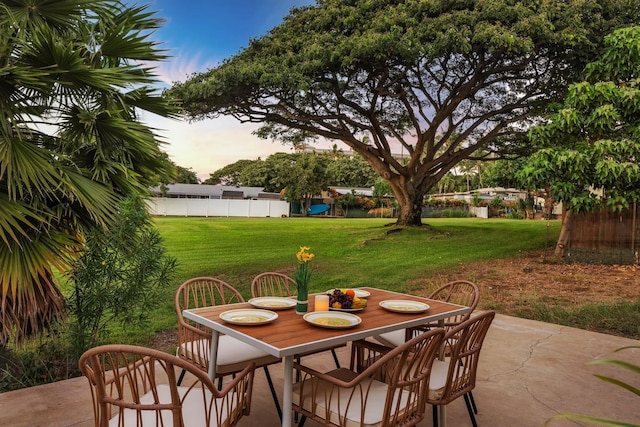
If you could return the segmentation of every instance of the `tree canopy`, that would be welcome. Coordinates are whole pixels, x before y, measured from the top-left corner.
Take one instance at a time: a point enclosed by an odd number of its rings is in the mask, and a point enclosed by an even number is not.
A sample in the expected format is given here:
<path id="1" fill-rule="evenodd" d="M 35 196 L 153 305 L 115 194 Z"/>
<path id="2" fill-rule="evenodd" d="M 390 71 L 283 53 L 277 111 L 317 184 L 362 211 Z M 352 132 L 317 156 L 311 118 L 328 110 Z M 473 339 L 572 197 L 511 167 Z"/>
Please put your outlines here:
<path id="1" fill-rule="evenodd" d="M 341 141 L 363 157 L 390 184 L 400 206 L 398 225 L 420 225 L 423 196 L 460 161 L 479 155 L 497 158 L 526 150 L 526 129 L 549 104 L 560 99 L 569 83 L 578 80 L 585 64 L 599 55 L 603 36 L 638 19 L 639 10 L 634 0 L 577 0 L 555 1 L 474 0 L 450 1 L 422 0 L 319 0 L 317 5 L 293 9 L 282 24 L 263 37 L 251 41 L 249 46 L 214 69 L 194 75 L 184 83 L 176 83 L 171 92 L 181 99 L 185 115 L 193 120 L 230 115 L 241 121 L 262 123 L 258 135 L 296 144 L 318 137 Z M 409 157 L 401 161 L 395 154 L 401 150 Z"/>
<path id="2" fill-rule="evenodd" d="M 552 197 L 563 202 L 567 211 L 556 253 L 560 256 L 567 241 L 572 212 L 590 211 L 602 205 L 617 210 L 628 208 L 631 203 L 640 201 L 640 27 L 634 26 L 617 30 L 605 38 L 606 49 L 600 59 L 587 66 L 587 80 L 571 85 L 565 100 L 549 118 L 549 124 L 531 129 L 531 139 L 542 148 L 527 160 L 520 173 L 521 178 L 532 188 L 550 186 Z"/>
<path id="3" fill-rule="evenodd" d="M 195 171 L 192 170 L 192 168 L 188 168 L 177 165 L 175 165 L 176 172 L 175 177 L 175 183 L 194 184 L 199 184 L 200 181 Z"/>
<path id="4" fill-rule="evenodd" d="M 145 193 L 151 180 L 163 179 L 170 172 L 154 132 L 137 119 L 141 110 L 165 116 L 172 114 L 173 108 L 153 87 L 157 81 L 149 64 L 164 59 L 166 55 L 148 35 L 162 23 L 143 7 L 129 7 L 119 2 L 100 0 L 0 0 L 0 346 L 12 336 L 20 339 L 49 323 L 63 311 L 63 300 L 55 281 L 54 268 L 65 270 L 82 245 L 84 234 L 97 227 L 107 227 L 112 222 L 120 200 L 129 193 Z"/>

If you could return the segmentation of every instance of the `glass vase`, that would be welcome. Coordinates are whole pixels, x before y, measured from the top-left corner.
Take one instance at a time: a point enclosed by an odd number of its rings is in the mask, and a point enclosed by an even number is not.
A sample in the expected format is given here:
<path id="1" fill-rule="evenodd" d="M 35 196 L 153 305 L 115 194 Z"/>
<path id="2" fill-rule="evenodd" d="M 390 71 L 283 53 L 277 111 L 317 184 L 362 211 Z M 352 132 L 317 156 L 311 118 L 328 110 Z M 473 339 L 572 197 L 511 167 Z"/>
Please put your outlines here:
<path id="1" fill-rule="evenodd" d="M 308 283 L 301 283 L 297 285 L 297 294 L 296 313 L 302 315 L 308 312 Z"/>

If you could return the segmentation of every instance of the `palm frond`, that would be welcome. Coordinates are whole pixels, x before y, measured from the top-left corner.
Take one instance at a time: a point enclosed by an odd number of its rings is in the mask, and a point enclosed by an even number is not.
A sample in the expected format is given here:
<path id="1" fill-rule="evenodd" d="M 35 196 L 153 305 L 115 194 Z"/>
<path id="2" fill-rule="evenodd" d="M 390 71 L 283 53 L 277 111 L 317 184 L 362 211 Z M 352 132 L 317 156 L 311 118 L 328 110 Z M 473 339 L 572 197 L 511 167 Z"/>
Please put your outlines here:
<path id="1" fill-rule="evenodd" d="M 4 342 L 12 336 L 18 341 L 37 332 L 63 316 L 64 312 L 64 300 L 57 286 L 53 273 L 53 268 L 67 269 L 69 265 L 69 256 L 73 247 L 77 247 L 79 243 L 74 237 L 53 230 L 48 234 L 34 233 L 28 238 L 24 238 L 8 246 L 4 245 L 0 246 L 0 317 L 0 339 Z"/>
<path id="2" fill-rule="evenodd" d="M 561 414 L 554 416 L 544 424 L 547 425 L 552 420 L 564 419 L 569 420 L 581 422 L 585 422 L 594 424 L 602 426 L 613 427 L 639 427 L 638 424 L 635 424 L 627 422 L 604 418 L 586 416 L 584 415 L 569 413 Z"/>
<path id="3" fill-rule="evenodd" d="M 60 181 L 60 177 L 56 168 L 52 163 L 53 155 L 40 147 L 38 135 L 25 130 L 30 133 L 14 132 L 19 136 L 12 138 L 0 137 L 0 176 L 5 177 L 7 184 L 7 190 L 10 198 L 31 196 L 36 193 L 41 195 L 52 194 L 51 189 L 55 189 Z M 35 140 L 29 139 L 33 137 Z"/>
<path id="4" fill-rule="evenodd" d="M 39 228 L 36 223 L 43 223 L 47 221 L 35 212 L 27 205 L 19 201 L 11 200 L 4 194 L 0 193 L 0 239 L 9 247 L 10 242 L 18 243 L 21 238 L 28 237 L 28 230 L 34 231 Z"/>

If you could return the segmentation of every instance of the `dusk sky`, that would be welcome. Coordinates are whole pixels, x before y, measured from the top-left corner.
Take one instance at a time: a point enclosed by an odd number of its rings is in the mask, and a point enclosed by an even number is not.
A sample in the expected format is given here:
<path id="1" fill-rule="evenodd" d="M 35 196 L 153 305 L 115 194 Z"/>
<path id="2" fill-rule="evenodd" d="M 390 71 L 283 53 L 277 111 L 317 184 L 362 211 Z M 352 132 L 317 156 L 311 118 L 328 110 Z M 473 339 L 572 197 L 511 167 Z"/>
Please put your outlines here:
<path id="1" fill-rule="evenodd" d="M 156 72 L 169 88 L 172 82 L 185 80 L 194 72 L 201 72 L 216 66 L 248 45 L 250 39 L 259 37 L 281 23 L 292 7 L 315 4 L 315 0 L 151 0 L 151 9 L 157 11 L 157 15 L 167 21 L 153 37 L 162 42 L 162 47 L 169 50 L 170 60 L 159 65 Z M 259 139 L 251 133 L 258 126 L 249 124 L 242 124 L 230 117 L 191 123 L 154 117 L 142 117 L 149 124 L 154 127 L 167 143 L 163 148 L 177 165 L 193 169 L 202 180 L 208 178 L 210 173 L 240 159 L 264 159 L 274 152 L 291 152 L 291 148 L 276 142 Z"/>

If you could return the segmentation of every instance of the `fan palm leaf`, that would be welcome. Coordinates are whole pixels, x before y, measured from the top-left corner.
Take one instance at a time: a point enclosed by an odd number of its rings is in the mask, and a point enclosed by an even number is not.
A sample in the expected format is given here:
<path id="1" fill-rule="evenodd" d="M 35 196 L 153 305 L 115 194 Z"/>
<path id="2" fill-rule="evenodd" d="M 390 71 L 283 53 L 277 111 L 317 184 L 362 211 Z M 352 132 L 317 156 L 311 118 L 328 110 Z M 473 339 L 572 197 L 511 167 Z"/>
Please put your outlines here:
<path id="1" fill-rule="evenodd" d="M 137 120 L 139 109 L 170 117 L 175 112 L 173 105 L 153 90 L 156 80 L 150 63 L 166 58 L 166 54 L 149 35 L 163 22 L 145 8 L 106 0 L 0 0 L 0 203 L 0 344 L 11 338 L 22 340 L 64 314 L 64 302 L 55 282 L 54 270 L 67 270 L 70 260 L 82 249 L 83 235 L 97 227 L 109 227 L 119 201 L 129 193 L 145 193 L 149 177 L 165 176 L 170 173 L 154 131 Z"/>

